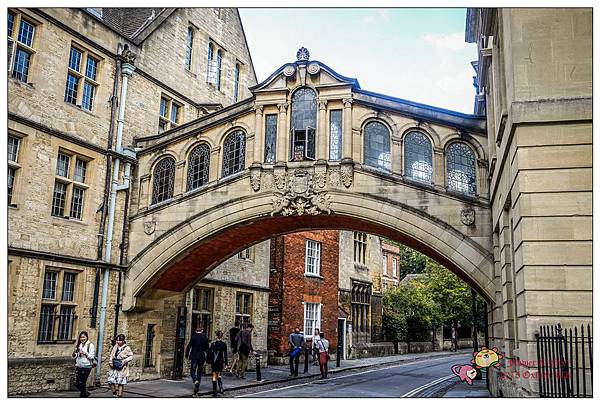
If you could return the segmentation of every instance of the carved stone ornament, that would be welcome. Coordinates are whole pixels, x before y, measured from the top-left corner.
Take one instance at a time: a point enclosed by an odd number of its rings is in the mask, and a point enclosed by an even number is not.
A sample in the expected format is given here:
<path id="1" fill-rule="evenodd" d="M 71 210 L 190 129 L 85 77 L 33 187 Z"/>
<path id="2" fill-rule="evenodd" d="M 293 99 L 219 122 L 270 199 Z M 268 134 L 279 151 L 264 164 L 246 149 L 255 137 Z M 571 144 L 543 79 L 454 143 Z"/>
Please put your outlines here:
<path id="1" fill-rule="evenodd" d="M 297 51 L 296 58 L 297 56 L 297 61 L 308 61 L 310 57 L 310 54 L 307 48 L 303 47 L 302 47 Z"/>
<path id="2" fill-rule="evenodd" d="M 469 226 L 473 225 L 475 221 L 475 212 L 473 208 L 471 207 L 468 207 L 461 209 L 461 221 L 464 225 Z"/>
<path id="3" fill-rule="evenodd" d="M 310 63 L 307 67 L 307 72 L 312 75 L 316 74 L 319 72 L 320 68 L 319 64 L 317 63 Z"/>
<path id="4" fill-rule="evenodd" d="M 250 168 L 250 180 L 251 186 L 252 188 L 255 192 L 260 190 L 261 182 L 261 168 L 255 169 Z"/>
<path id="5" fill-rule="evenodd" d="M 314 168 L 314 182 L 318 188 L 325 188 L 327 179 L 327 169 L 326 165 L 315 165 Z"/>
<path id="6" fill-rule="evenodd" d="M 154 233 L 156 225 L 156 222 L 154 221 L 143 222 L 144 229 L 144 233 L 148 235 L 150 235 Z"/>
<path id="7" fill-rule="evenodd" d="M 281 215 L 285 216 L 298 215 L 316 215 L 325 213 L 329 214 L 331 213 L 329 196 L 324 191 L 316 192 L 313 187 L 313 176 L 307 170 L 301 169 L 296 169 L 287 181 L 287 190 L 283 193 L 276 192 L 273 201 L 273 209 L 270 216 Z"/>
<path id="8" fill-rule="evenodd" d="M 286 172 L 284 171 L 276 171 L 273 176 L 274 177 L 274 181 L 275 187 L 279 190 L 283 190 L 285 186 L 286 182 Z"/>
<path id="9" fill-rule="evenodd" d="M 340 169 L 337 167 L 333 167 L 329 169 L 329 183 L 330 187 L 339 187 L 341 184 L 341 180 Z"/>
<path id="10" fill-rule="evenodd" d="M 133 64 L 135 63 L 136 55 L 128 48 L 127 48 L 123 50 L 121 56 L 122 60 L 126 63 Z"/>
<path id="11" fill-rule="evenodd" d="M 284 67 L 283 72 L 284 76 L 289 77 L 293 76 L 295 73 L 295 66 L 291 64 L 289 64 Z"/>
<path id="12" fill-rule="evenodd" d="M 352 185 L 353 179 L 353 165 L 351 164 L 342 164 L 340 168 L 340 178 L 343 185 L 347 188 L 348 188 Z"/>

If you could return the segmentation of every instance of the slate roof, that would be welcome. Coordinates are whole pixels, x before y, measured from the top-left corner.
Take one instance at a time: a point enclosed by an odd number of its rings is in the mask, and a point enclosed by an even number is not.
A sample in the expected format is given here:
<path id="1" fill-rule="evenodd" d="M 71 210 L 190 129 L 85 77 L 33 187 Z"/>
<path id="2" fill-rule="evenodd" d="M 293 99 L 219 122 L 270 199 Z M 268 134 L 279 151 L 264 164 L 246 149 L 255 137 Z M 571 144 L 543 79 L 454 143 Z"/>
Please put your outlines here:
<path id="1" fill-rule="evenodd" d="M 157 18 L 166 8 L 104 8 L 103 6 L 101 21 L 102 21 L 111 28 L 128 38 L 132 39 L 140 32 L 142 27 L 146 26 Z"/>

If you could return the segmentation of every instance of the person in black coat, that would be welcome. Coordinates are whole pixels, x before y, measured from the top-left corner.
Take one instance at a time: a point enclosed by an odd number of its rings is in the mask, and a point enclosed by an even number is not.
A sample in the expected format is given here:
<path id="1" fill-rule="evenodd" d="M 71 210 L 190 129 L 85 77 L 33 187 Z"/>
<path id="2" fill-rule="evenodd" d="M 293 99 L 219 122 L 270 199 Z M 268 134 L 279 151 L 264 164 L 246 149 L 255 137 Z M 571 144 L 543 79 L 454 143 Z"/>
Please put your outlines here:
<path id="1" fill-rule="evenodd" d="M 192 337 L 186 348 L 185 354 L 191 363 L 191 376 L 194 386 L 194 395 L 198 393 L 202 374 L 204 369 L 204 365 L 206 358 L 206 352 L 209 348 L 208 340 L 204 333 L 202 327 L 198 326 L 195 333 Z"/>
<path id="2" fill-rule="evenodd" d="M 223 394 L 223 386 L 221 377 L 221 373 L 227 363 L 227 344 L 223 340 L 223 331 L 218 331 L 216 335 L 217 340 L 210 345 L 210 356 L 212 376 L 213 393 L 213 397 L 217 397 L 217 385 L 218 383 L 219 393 Z"/>

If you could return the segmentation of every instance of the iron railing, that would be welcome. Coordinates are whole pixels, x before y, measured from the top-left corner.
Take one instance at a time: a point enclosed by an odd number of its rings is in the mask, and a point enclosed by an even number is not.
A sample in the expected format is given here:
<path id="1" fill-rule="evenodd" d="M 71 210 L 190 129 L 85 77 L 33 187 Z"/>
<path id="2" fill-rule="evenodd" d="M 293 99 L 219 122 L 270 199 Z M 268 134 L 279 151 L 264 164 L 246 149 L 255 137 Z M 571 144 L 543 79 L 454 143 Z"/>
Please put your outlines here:
<path id="1" fill-rule="evenodd" d="M 553 326 L 540 326 L 540 332 L 536 333 L 537 353 L 537 362 L 539 385 L 539 397 L 593 397 L 593 366 L 592 335 L 590 325 L 570 328 L 563 330 L 560 324 Z"/>

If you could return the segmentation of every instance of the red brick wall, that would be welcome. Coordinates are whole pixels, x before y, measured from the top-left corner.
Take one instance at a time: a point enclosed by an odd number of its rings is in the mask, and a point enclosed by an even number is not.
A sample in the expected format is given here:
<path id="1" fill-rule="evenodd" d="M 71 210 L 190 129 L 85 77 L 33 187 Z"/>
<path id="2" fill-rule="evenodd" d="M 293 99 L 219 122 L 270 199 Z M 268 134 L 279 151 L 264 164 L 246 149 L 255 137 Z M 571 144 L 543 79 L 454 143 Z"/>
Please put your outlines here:
<path id="1" fill-rule="evenodd" d="M 295 327 L 304 330 L 304 311 L 303 302 L 315 302 L 323 304 L 321 311 L 321 330 L 329 341 L 332 352 L 337 344 L 338 294 L 339 242 L 339 231 L 315 231 L 296 233 L 272 239 L 271 256 L 272 271 L 270 277 L 270 286 L 271 290 L 269 319 L 272 326 L 269 327 L 268 348 L 281 355 L 285 355 L 289 352 L 288 337 Z M 304 275 L 305 265 L 305 251 L 307 238 L 321 243 L 321 278 Z M 273 325 L 278 320 L 279 326 Z M 275 311 L 276 306 L 280 312 Z"/>

